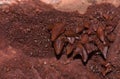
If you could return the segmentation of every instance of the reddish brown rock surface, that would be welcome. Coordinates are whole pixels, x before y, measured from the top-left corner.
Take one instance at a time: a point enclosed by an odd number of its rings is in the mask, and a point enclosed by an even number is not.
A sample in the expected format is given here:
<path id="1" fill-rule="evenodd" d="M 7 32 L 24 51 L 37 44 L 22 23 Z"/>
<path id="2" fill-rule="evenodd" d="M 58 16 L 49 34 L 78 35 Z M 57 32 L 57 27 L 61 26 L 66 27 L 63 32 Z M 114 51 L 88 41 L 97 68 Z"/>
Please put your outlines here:
<path id="1" fill-rule="evenodd" d="M 41 3 L 42 4 L 36 4 L 39 2 L 30 2 L 28 6 L 26 3 L 4 8 L 0 8 L 0 62 L 0 79 L 120 79 L 120 45 L 119 47 L 120 40 L 119 42 L 120 36 L 120 28 L 119 30 L 120 24 L 119 22 L 120 18 L 120 7 L 116 8 L 113 6 L 109 4 L 94 5 L 90 7 L 89 8 L 87 12 L 83 15 L 80 14 L 76 12 L 63 12 L 57 11 L 53 9 L 49 6 L 46 7 L 46 5 Z M 93 32 L 93 37 L 90 38 L 94 38 L 94 32 L 93 30 L 98 30 L 95 34 L 98 35 L 100 41 L 104 42 L 104 38 L 103 34 L 101 34 L 101 27 L 98 29 L 95 28 L 101 24 L 98 23 L 102 23 L 104 27 L 105 26 L 109 26 L 108 28 L 106 27 L 105 33 L 110 34 L 112 35 L 107 35 L 105 38 L 110 39 L 110 46 L 107 55 L 106 59 L 105 61 L 99 52 L 95 54 L 90 54 L 88 58 L 88 62 L 85 64 L 81 61 L 81 57 L 77 55 L 75 59 L 71 61 L 66 55 L 64 50 L 62 51 L 62 55 L 59 60 L 57 59 L 56 58 L 54 49 L 52 45 L 53 39 L 51 42 L 51 34 L 49 29 L 54 28 L 49 25 L 53 25 L 56 23 L 63 23 L 68 31 L 64 34 L 67 36 L 73 36 L 77 34 L 71 33 L 68 29 L 72 29 L 79 25 L 80 26 L 85 23 L 85 28 L 89 28 L 91 30 L 85 31 L 85 32 L 92 34 Z M 95 50 L 93 45 L 85 45 L 88 50 L 86 51 L 90 51 Z M 58 37 L 54 37 L 52 38 L 57 39 L 63 33 L 60 29 L 62 29 L 60 27 L 59 32 L 60 34 L 54 35 Z M 87 36 L 83 34 L 84 39 L 82 39 L 82 44 L 86 43 L 87 39 L 86 41 Z M 80 28 L 77 28 L 77 29 L 76 33 L 80 33 L 84 28 L 84 27 Z M 74 43 L 74 38 L 68 38 L 70 44 Z M 104 20 L 103 17 L 104 15 L 104 18 L 109 20 Z M 95 40 L 91 39 L 91 40 L 96 41 L 98 40 Z"/>

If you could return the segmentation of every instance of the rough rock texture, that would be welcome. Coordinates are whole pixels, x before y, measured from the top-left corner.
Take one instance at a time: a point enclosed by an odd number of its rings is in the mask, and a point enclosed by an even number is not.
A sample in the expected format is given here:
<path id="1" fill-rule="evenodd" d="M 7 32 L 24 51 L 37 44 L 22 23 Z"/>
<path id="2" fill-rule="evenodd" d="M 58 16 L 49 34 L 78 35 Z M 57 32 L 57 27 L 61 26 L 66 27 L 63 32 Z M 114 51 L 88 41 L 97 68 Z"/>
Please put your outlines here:
<path id="1" fill-rule="evenodd" d="M 0 79 L 120 79 L 120 64 L 119 66 L 120 60 L 119 41 L 120 37 L 119 28 L 120 27 L 119 23 L 120 17 L 120 6 L 119 8 L 115 8 L 115 7 L 109 4 L 94 5 L 90 7 L 89 8 L 86 14 L 82 15 L 76 12 L 62 12 L 55 10 L 50 7 L 42 8 L 44 6 L 48 6 L 42 3 L 37 5 L 37 2 L 31 1 L 28 6 L 26 3 L 17 5 L 13 5 L 9 7 L 0 8 L 0 61 Z M 83 64 L 80 57 L 79 56 L 75 59 L 71 61 L 71 59 L 67 58 L 65 54 L 62 55 L 59 60 L 57 59 L 56 58 L 54 49 L 50 38 L 51 34 L 49 30 L 52 27 L 49 25 L 60 22 L 65 23 L 66 27 L 73 27 L 81 23 L 83 19 L 87 19 L 91 18 L 92 15 L 92 19 L 97 18 L 98 19 L 100 23 L 102 23 L 106 25 L 106 23 L 113 27 L 115 27 L 114 31 L 115 33 L 115 38 L 113 43 L 111 43 L 107 56 L 106 61 L 102 58 L 101 54 L 97 53 L 92 55 L 89 59 L 89 61 L 85 64 Z M 111 21 L 113 22 L 108 23 L 103 20 L 101 20 L 99 13 L 107 13 L 105 12 L 110 11 L 110 15 L 108 16 L 112 16 L 115 15 L 114 20 Z M 96 24 L 95 23 L 93 19 L 93 21 L 89 22 L 94 24 L 88 25 L 91 27 Z M 109 29 L 108 32 L 110 31 Z"/>

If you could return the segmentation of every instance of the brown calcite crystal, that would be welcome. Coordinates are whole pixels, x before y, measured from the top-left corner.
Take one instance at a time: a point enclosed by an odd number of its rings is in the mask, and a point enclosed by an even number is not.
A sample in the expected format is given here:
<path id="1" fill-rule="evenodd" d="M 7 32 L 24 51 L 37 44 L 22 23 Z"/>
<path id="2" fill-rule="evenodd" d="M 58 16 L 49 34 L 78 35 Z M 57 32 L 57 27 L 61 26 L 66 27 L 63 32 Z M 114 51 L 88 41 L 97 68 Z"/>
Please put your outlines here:
<path id="1" fill-rule="evenodd" d="M 96 9 L 90 9 L 94 7 L 95 6 L 89 7 L 89 10 L 85 13 L 87 14 L 81 15 L 79 14 L 77 18 L 74 20 L 72 19 L 69 23 L 69 20 L 74 17 L 67 17 L 68 21 L 68 23 L 64 24 L 62 21 L 61 24 L 57 25 L 58 23 L 55 22 L 54 24 L 55 26 L 50 30 L 51 34 L 51 40 L 53 43 L 53 48 L 54 48 L 57 55 L 59 55 L 63 53 L 64 52 L 68 55 L 73 53 L 73 56 L 71 57 L 74 57 L 79 54 L 84 63 L 86 63 L 91 55 L 91 53 L 96 54 L 97 52 L 101 53 L 101 54 L 105 60 L 107 57 L 108 51 L 110 46 L 111 46 L 115 39 L 114 29 L 115 29 L 117 24 L 120 19 L 120 15 L 116 9 L 116 8 L 111 5 L 109 7 L 109 4 L 103 4 L 105 5 L 100 5 L 96 6 L 95 4 Z M 54 41 L 53 39 L 54 36 Z"/>

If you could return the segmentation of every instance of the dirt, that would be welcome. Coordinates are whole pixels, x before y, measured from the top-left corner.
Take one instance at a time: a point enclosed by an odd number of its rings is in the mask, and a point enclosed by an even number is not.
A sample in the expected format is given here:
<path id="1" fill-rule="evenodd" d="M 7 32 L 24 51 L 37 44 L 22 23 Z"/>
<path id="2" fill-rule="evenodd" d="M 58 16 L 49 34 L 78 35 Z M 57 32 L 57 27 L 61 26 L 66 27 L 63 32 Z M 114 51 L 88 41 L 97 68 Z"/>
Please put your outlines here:
<path id="1" fill-rule="evenodd" d="M 38 4 L 37 0 L 32 2 L 29 2 L 29 6 L 27 3 L 14 5 L 7 7 L 3 9 L 1 6 L 0 11 L 0 56 L 1 54 L 0 61 L 0 79 L 120 79 L 120 40 L 119 42 L 120 34 L 120 16 L 119 11 L 120 13 L 120 7 L 117 8 L 112 5 L 108 4 L 104 4 L 94 5 L 90 6 L 85 14 L 80 14 L 77 12 L 64 12 L 58 11 L 49 6 L 42 3 Z M 109 48 L 106 60 L 100 55 L 102 54 L 97 53 L 91 56 L 86 64 L 85 64 L 80 60 L 82 59 L 78 57 L 73 60 L 72 61 L 69 57 L 68 59 L 65 53 L 58 59 L 56 58 L 54 49 L 52 45 L 51 39 L 51 35 L 48 29 L 48 26 L 52 24 L 60 22 L 65 23 L 66 27 L 71 27 L 75 26 L 79 24 L 84 20 L 88 20 L 88 22 L 92 15 L 92 19 L 96 18 L 98 19 L 100 23 L 107 24 L 115 28 L 113 32 L 115 33 L 115 37 L 114 41 L 110 44 L 110 48 Z M 101 20 L 101 15 L 98 14 L 102 12 L 104 14 L 108 14 L 106 13 L 110 12 L 108 16 L 112 16 L 115 17 L 111 20 L 106 22 L 106 21 Z M 95 24 L 94 19 L 92 23 L 90 26 L 91 27 Z M 109 29 L 108 32 L 110 31 Z"/>

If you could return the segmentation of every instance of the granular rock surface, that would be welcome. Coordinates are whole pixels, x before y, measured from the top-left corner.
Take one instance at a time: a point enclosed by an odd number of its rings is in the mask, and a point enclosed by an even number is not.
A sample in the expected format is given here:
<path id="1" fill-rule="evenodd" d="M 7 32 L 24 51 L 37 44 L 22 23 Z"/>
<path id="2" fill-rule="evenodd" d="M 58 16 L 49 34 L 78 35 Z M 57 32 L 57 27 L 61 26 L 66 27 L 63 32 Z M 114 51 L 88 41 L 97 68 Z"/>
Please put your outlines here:
<path id="1" fill-rule="evenodd" d="M 0 79 L 120 79 L 120 23 L 120 7 L 117 8 L 112 5 L 108 4 L 104 4 L 94 5 L 90 6 L 85 14 L 80 14 L 77 12 L 64 12 L 58 11 L 49 6 L 42 3 L 38 4 L 37 0 L 29 3 L 30 4 L 25 3 L 9 6 L 11 7 L 0 8 L 0 64 Z M 76 52 L 71 51 L 66 53 L 67 45 L 71 45 L 81 47 L 78 51 L 78 48 L 77 48 Z M 64 46 L 61 40 L 62 38 L 69 38 L 66 43 L 66 39 L 65 39 Z M 83 52 L 83 54 L 79 53 L 80 49 L 87 50 L 87 53 Z M 90 45 L 89 44 L 86 38 L 88 38 L 90 42 Z M 74 32 L 75 27 L 77 31 Z M 77 26 L 81 26 L 78 29 Z M 75 56 L 73 59 L 73 54 Z M 73 32 L 71 32 L 71 28 L 72 30 Z M 106 46 L 108 47 L 106 50 Z M 81 43 L 78 45 L 76 44 Z M 57 40 L 57 42 L 54 41 Z M 74 41 L 75 38 L 75 43 Z"/>

